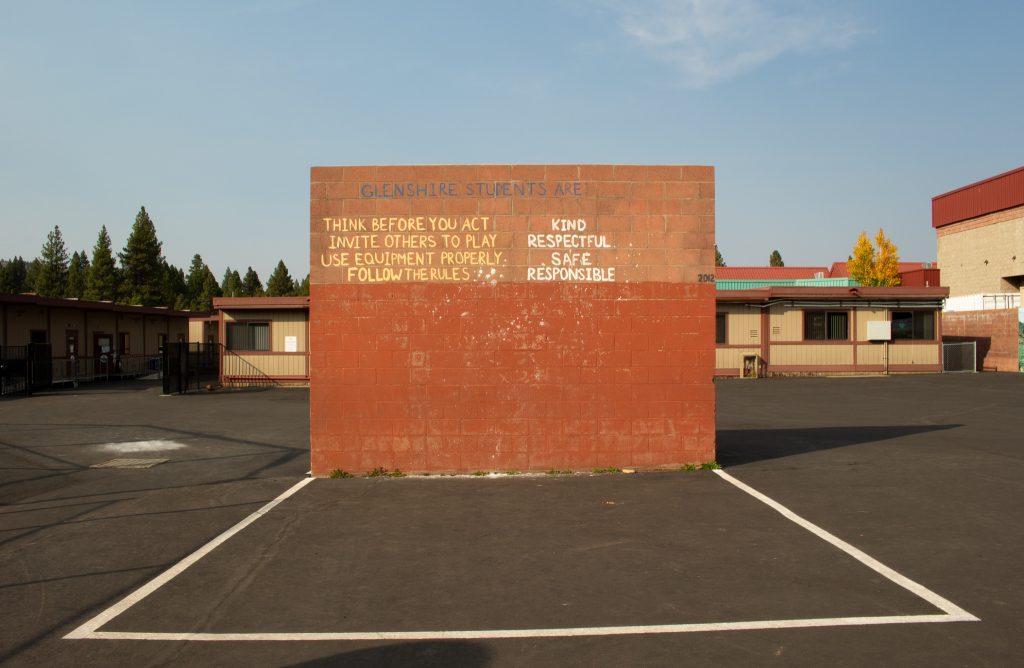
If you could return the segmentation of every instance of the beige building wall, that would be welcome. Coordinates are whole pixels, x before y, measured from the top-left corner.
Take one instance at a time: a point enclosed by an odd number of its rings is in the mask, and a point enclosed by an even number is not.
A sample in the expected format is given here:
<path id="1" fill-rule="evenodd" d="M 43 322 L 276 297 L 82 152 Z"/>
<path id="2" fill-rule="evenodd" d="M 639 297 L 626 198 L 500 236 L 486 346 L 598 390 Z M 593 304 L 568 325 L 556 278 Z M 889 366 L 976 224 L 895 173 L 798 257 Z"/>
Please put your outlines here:
<path id="1" fill-rule="evenodd" d="M 883 365 L 885 360 L 885 345 L 882 343 L 875 343 L 873 344 L 862 344 L 857 347 L 857 365 Z"/>
<path id="2" fill-rule="evenodd" d="M 942 285 L 950 287 L 950 297 L 984 293 L 1018 292 L 1024 290 L 1019 278 L 1024 276 L 1024 206 L 940 227 L 937 231 L 938 252 L 937 257 L 941 273 Z M 1006 281 L 1005 277 L 1018 277 L 1016 281 Z"/>
<path id="3" fill-rule="evenodd" d="M 184 318 L 170 319 L 168 330 L 169 329 L 168 341 L 174 341 L 187 342 L 188 338 L 188 321 Z"/>
<path id="4" fill-rule="evenodd" d="M 136 316 L 130 315 L 120 314 L 117 320 L 118 341 L 116 345 L 120 345 L 121 338 L 127 333 L 125 350 L 118 349 L 118 354 L 135 356 L 144 354 L 144 317 L 140 315 Z"/>
<path id="5" fill-rule="evenodd" d="M 739 305 L 728 304 L 717 306 L 716 313 L 726 313 L 726 345 L 749 345 L 758 346 L 761 334 L 761 327 L 760 310 L 749 308 Z"/>
<path id="6" fill-rule="evenodd" d="M 161 333 L 166 336 L 166 340 L 171 341 L 177 340 L 168 335 L 169 329 L 168 319 L 155 316 L 146 316 L 145 341 L 145 354 L 150 355 L 154 355 L 158 353 L 160 347 L 159 342 Z"/>
<path id="7" fill-rule="evenodd" d="M 931 344 L 892 344 L 888 346 L 890 365 L 909 365 L 920 364 L 932 365 L 940 363 L 939 354 L 939 347 L 933 343 Z"/>
<path id="8" fill-rule="evenodd" d="M 807 345 L 770 345 L 770 366 L 828 366 L 853 365 L 853 344 L 809 344 Z"/>
<path id="9" fill-rule="evenodd" d="M 868 341 L 868 322 L 889 320 L 888 310 L 884 309 L 856 309 L 856 316 L 857 323 L 856 332 L 856 341 Z"/>
<path id="10" fill-rule="evenodd" d="M 236 353 L 231 353 L 230 357 L 236 357 L 244 362 L 244 364 L 237 364 L 226 357 L 224 363 L 224 375 L 249 375 L 255 369 L 271 377 L 308 377 L 307 356 L 299 354 Z"/>
<path id="11" fill-rule="evenodd" d="M 802 310 L 783 305 L 770 306 L 769 327 L 770 342 L 790 342 L 803 341 L 803 319 Z"/>
<path id="12" fill-rule="evenodd" d="M 204 343 L 204 321 L 194 321 L 190 320 L 188 328 L 189 333 L 188 340 L 191 343 Z"/>
<path id="13" fill-rule="evenodd" d="M 731 369 L 740 370 L 742 367 L 743 355 L 760 355 L 760 347 L 752 347 L 750 348 L 722 348 L 716 349 L 716 369 Z"/>
<path id="14" fill-rule="evenodd" d="M 86 343 L 86 318 L 83 311 L 75 309 L 52 309 L 50 315 L 52 354 L 53 358 L 67 357 L 69 353 L 68 346 L 68 331 L 75 331 L 75 354 L 79 357 L 83 355 L 83 347 Z"/>
<path id="15" fill-rule="evenodd" d="M 285 350 L 286 337 L 292 336 L 296 338 L 297 352 L 305 352 L 307 348 L 307 311 L 300 309 L 265 311 L 249 310 L 223 311 L 225 322 L 245 321 L 266 322 L 270 323 L 271 337 L 271 350 L 275 352 L 281 352 Z"/>
<path id="16" fill-rule="evenodd" d="M 31 330 L 47 330 L 48 320 L 45 308 L 33 306 L 9 305 L 8 310 L 8 340 L 5 345 L 16 346 L 27 345 L 31 340 L 30 334 Z"/>

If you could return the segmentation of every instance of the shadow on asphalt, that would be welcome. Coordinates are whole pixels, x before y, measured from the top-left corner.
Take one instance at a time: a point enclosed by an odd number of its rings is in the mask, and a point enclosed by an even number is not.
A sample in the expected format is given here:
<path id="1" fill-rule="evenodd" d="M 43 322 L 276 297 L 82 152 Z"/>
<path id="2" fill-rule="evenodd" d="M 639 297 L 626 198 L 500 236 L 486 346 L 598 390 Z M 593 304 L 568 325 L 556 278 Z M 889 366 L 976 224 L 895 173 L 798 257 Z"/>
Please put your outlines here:
<path id="1" fill-rule="evenodd" d="M 951 429 L 964 426 L 959 424 L 919 425 L 837 427 L 782 429 L 718 430 L 716 434 L 717 462 L 724 466 L 733 466 L 861 444 L 881 441 L 924 433 Z"/>
<path id="2" fill-rule="evenodd" d="M 374 667 L 383 666 L 456 666 L 470 668 L 481 667 L 490 664 L 491 652 L 483 645 L 467 641 L 432 641 L 428 642 L 409 642 L 351 651 L 289 665 L 293 668 L 316 668 L 334 666 Z"/>

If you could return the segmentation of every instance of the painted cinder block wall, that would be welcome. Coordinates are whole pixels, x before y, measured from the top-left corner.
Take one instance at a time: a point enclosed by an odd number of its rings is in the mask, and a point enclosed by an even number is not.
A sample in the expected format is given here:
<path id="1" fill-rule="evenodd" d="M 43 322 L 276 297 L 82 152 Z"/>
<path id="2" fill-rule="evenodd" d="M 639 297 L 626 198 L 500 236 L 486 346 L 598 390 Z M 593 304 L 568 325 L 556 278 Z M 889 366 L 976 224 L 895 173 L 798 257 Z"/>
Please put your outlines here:
<path id="1" fill-rule="evenodd" d="M 312 472 L 323 476 L 337 468 L 358 474 L 379 467 L 415 472 L 533 471 L 617 467 L 657 468 L 709 461 L 715 458 L 714 333 L 714 171 L 705 166 L 503 165 L 496 166 L 314 167 L 311 171 L 310 241 L 311 248 L 310 361 Z M 440 257 L 454 235 L 468 255 Z M 576 262 L 569 270 L 553 275 L 554 262 Z"/>
<path id="2" fill-rule="evenodd" d="M 949 343 L 975 341 L 976 345 L 978 371 L 1019 372 L 1018 321 L 1019 315 L 1017 309 L 1003 309 L 999 310 L 948 312 L 942 314 L 942 337 L 944 342 Z"/>

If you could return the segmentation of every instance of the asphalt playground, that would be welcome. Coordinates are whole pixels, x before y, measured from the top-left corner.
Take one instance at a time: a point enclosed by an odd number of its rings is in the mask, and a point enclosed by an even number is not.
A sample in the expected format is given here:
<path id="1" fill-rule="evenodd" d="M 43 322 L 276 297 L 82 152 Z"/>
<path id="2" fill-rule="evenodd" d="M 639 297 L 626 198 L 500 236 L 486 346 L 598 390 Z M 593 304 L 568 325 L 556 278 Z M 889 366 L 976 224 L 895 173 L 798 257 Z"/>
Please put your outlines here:
<path id="1" fill-rule="evenodd" d="M 1024 634 L 1024 410 L 1024 375 L 979 374 L 888 377 L 733 380 L 718 382 L 718 460 L 723 470 L 526 476 L 308 479 L 308 393 L 298 388 L 163 397 L 147 382 L 104 385 L 0 402 L 0 665 L 528 666 L 793 665 L 1007 666 L 1020 664 Z M 95 467 L 112 461 L 137 468 Z"/>

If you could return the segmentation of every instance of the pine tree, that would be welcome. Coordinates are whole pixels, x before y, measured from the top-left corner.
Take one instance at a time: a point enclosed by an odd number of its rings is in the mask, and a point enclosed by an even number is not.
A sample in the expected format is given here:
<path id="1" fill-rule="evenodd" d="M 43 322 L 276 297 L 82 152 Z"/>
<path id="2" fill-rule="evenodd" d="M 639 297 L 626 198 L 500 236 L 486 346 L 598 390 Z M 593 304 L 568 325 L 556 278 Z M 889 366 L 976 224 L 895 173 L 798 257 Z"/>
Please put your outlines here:
<path id="1" fill-rule="evenodd" d="M 187 287 L 187 309 L 194 311 L 212 311 L 212 298 L 220 296 L 221 291 L 212 272 L 202 259 L 197 253 L 193 258 L 186 281 Z"/>
<path id="2" fill-rule="evenodd" d="M 250 265 L 241 283 L 241 296 L 248 297 L 254 297 L 263 296 L 264 292 L 263 286 L 256 272 Z"/>
<path id="3" fill-rule="evenodd" d="M 310 288 L 310 277 L 308 273 L 307 276 L 301 281 L 296 281 L 294 292 L 295 296 L 309 296 Z"/>
<path id="4" fill-rule="evenodd" d="M 275 297 L 280 296 L 291 296 L 294 292 L 294 282 L 283 260 L 280 260 L 267 282 L 266 295 Z"/>
<path id="5" fill-rule="evenodd" d="M 160 301 L 160 305 L 180 310 L 187 308 L 187 285 L 184 272 L 180 269 L 164 260 L 162 264 L 162 279 Z"/>
<path id="6" fill-rule="evenodd" d="M 93 248 L 92 259 L 86 279 L 85 299 L 94 301 L 113 301 L 117 299 L 118 275 L 113 256 L 111 240 L 105 226 L 102 226 L 96 243 Z"/>
<path id="7" fill-rule="evenodd" d="M 47 239 L 41 250 L 39 261 L 40 265 L 35 287 L 36 293 L 43 296 L 58 297 L 63 297 L 66 291 L 68 275 L 69 259 L 59 226 L 55 226 L 53 230 L 48 234 Z"/>
<path id="8" fill-rule="evenodd" d="M 37 286 L 42 269 L 42 263 L 37 257 L 26 264 L 26 268 L 25 291 L 38 293 Z"/>
<path id="9" fill-rule="evenodd" d="M 16 294 L 24 292 L 28 290 L 27 279 L 27 264 L 21 256 L 17 256 L 3 263 L 2 267 L 0 267 L 0 292 Z"/>
<path id="10" fill-rule="evenodd" d="M 65 297 L 80 299 L 84 297 L 89 270 L 89 262 L 87 254 L 83 251 L 80 253 L 76 251 L 72 256 L 69 266 L 66 292 Z"/>
<path id="11" fill-rule="evenodd" d="M 715 267 L 723 267 L 727 266 L 725 261 L 718 248 L 716 243 L 715 248 Z"/>
<path id="12" fill-rule="evenodd" d="M 221 289 L 212 272 L 208 270 L 199 294 L 190 306 L 191 310 L 213 312 L 213 299 L 221 296 Z"/>
<path id="13" fill-rule="evenodd" d="M 155 227 L 144 207 L 141 207 L 123 251 L 119 255 L 122 267 L 122 296 L 127 303 L 148 306 L 164 305 L 167 276 L 165 270 L 165 263 L 162 253 L 162 244 L 157 238 Z"/>
<path id="14" fill-rule="evenodd" d="M 773 250 L 770 256 L 769 261 L 769 266 L 774 267 L 784 267 L 785 265 L 781 255 L 778 250 Z"/>
<path id="15" fill-rule="evenodd" d="M 237 297 L 242 296 L 242 283 L 241 278 L 237 270 L 233 270 L 229 267 L 227 267 L 221 283 L 221 295 L 224 297 Z"/>

